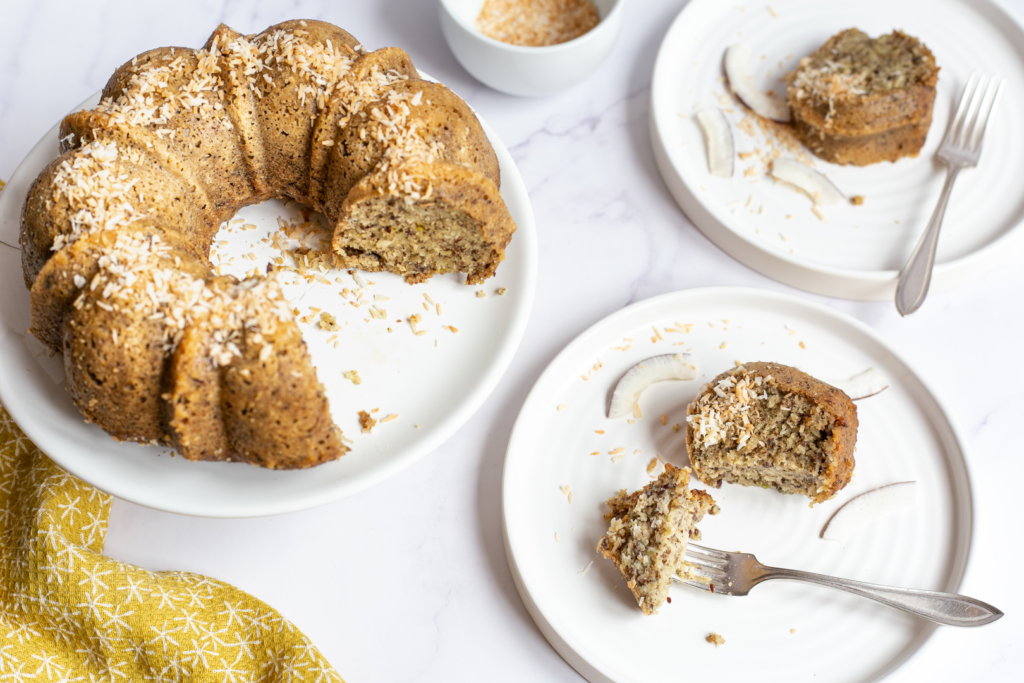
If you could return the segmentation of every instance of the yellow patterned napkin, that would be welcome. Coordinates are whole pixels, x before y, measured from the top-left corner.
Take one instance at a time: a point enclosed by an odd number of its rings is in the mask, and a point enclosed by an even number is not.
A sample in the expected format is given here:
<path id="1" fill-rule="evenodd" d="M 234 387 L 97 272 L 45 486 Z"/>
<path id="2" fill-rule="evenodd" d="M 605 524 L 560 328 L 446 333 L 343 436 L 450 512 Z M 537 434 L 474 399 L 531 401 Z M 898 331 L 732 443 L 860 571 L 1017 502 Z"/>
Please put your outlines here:
<path id="1" fill-rule="evenodd" d="M 225 583 L 195 574 L 174 571 L 152 572 L 102 556 L 111 498 L 61 469 L 31 443 L 0 404 L 0 682 L 77 681 L 214 681 L 227 683 L 297 681 L 308 683 L 342 680 L 307 638 L 270 606 Z"/>

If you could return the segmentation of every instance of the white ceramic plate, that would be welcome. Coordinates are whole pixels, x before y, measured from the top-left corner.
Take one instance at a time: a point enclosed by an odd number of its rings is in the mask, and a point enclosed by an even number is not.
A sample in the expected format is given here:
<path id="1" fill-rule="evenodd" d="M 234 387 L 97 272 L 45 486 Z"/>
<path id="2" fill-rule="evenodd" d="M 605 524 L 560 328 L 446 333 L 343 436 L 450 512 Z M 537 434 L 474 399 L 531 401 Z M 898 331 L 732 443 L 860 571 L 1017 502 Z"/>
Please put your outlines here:
<path id="1" fill-rule="evenodd" d="M 1008 15 L 987 0 L 936 0 L 928 4 L 874 0 L 851 3 L 787 0 L 738 4 L 704 0 L 693 0 L 680 12 L 661 45 L 652 80 L 651 135 L 657 164 L 670 191 L 692 222 L 720 248 L 746 265 L 781 282 L 819 294 L 865 300 L 892 299 L 897 278 L 932 213 L 942 187 L 945 169 L 934 157 L 971 70 L 1000 74 L 1006 78 L 1002 100 L 990 123 L 980 164 L 958 177 L 944 222 L 931 291 L 949 289 L 1020 251 L 1024 202 L 1018 187 L 1024 172 L 1024 130 L 1017 123 L 1024 111 L 1024 32 Z M 726 47 L 744 41 L 752 48 L 749 70 L 759 88 L 785 95 L 785 84 L 778 79 L 839 30 L 855 26 L 875 37 L 899 27 L 920 38 L 934 52 L 940 71 L 932 125 L 920 157 L 860 168 L 813 162 L 848 196 L 863 195 L 865 204 L 823 206 L 824 222 L 813 214 L 808 198 L 767 178 L 763 162 L 739 159 L 733 179 L 716 179 L 708 174 L 705 144 L 693 114 L 703 107 L 727 108 L 739 152 L 770 149 L 762 135 L 750 135 L 736 127 L 744 117 L 743 107 L 733 104 L 723 77 L 722 60 Z"/>
<path id="2" fill-rule="evenodd" d="M 410 286 L 400 277 L 385 273 L 357 273 L 368 285 L 362 298 L 373 305 L 375 294 L 391 298 L 374 304 L 387 312 L 387 320 L 371 319 L 366 306 L 356 309 L 338 292 L 360 288 L 352 276 L 341 270 L 326 273 L 331 285 L 302 283 L 284 290 L 303 316 L 314 306 L 336 315 L 343 330 L 336 334 L 309 323 L 300 325 L 328 397 L 334 419 L 352 443 L 352 451 L 338 461 L 303 471 L 277 472 L 231 463 L 194 463 L 171 457 L 169 450 L 115 442 L 99 428 L 85 423 L 65 391 L 61 357 L 50 358 L 46 349 L 26 331 L 29 323 L 29 296 L 23 282 L 19 251 L 0 245 L 0 399 L 30 438 L 59 464 L 86 481 L 120 498 L 161 510 L 201 516 L 236 517 L 276 514 L 313 507 L 357 493 L 403 470 L 439 446 L 477 410 L 504 373 L 521 340 L 533 301 L 537 266 L 537 244 L 533 213 L 526 189 L 510 154 L 486 123 L 481 122 L 498 155 L 502 179 L 502 195 L 518 227 L 496 276 L 481 286 L 467 287 L 462 276 L 437 276 L 424 284 Z M 224 272 L 263 269 L 272 251 L 258 241 L 278 230 L 278 218 L 299 218 L 302 206 L 272 201 L 242 210 L 236 217 L 258 227 L 254 230 L 223 229 L 218 237 L 229 243 L 217 253 L 236 261 Z M 17 245 L 22 205 L 32 180 L 57 153 L 57 126 L 27 156 L 0 197 L 0 240 Z M 399 417 L 362 435 L 357 411 L 374 409 L 377 420 L 394 413 Z M 415 336 L 406 318 L 419 312 L 426 335 Z M 357 370 L 363 382 L 357 386 L 342 376 L 348 370 Z M 98 94 L 81 105 L 88 108 L 98 102 Z M 440 316 L 425 294 L 442 307 Z M 254 251 L 256 262 L 242 257 Z M 507 288 L 503 297 L 495 293 L 499 287 Z M 457 334 L 441 326 L 455 326 Z"/>
<path id="3" fill-rule="evenodd" d="M 857 403 L 860 423 L 854 480 L 833 500 L 809 509 L 807 498 L 730 485 L 708 490 L 720 505 L 722 514 L 702 520 L 703 546 L 752 552 L 764 563 L 884 584 L 956 592 L 966 566 L 971 537 L 972 500 L 963 439 L 919 376 L 865 325 L 834 310 L 779 293 L 741 288 L 710 288 L 674 292 L 634 304 L 597 323 L 567 346 L 541 375 L 520 412 L 508 446 L 503 480 L 503 515 L 507 555 L 520 593 L 535 621 L 558 652 L 589 681 L 758 680 L 770 671 L 789 680 L 851 683 L 878 680 L 917 651 L 934 630 L 934 624 L 854 596 L 804 584 L 771 581 L 744 597 L 716 596 L 678 585 L 671 590 L 673 601 L 651 618 L 642 615 L 614 565 L 596 554 L 595 546 L 607 528 L 605 500 L 623 488 L 633 491 L 651 480 L 645 469 L 656 454 L 679 467 L 687 464 L 683 427 L 685 407 L 702 384 L 739 361 L 771 360 L 799 367 L 820 378 L 845 378 L 874 365 L 888 377 L 890 389 Z M 604 417 L 612 388 L 626 369 L 646 357 L 683 350 L 695 354 L 701 378 L 690 382 L 663 382 L 650 387 L 639 400 L 644 416 L 633 424 Z M 910 480 L 918 481 L 916 505 L 871 522 L 843 546 L 818 537 L 828 518 L 848 499 L 881 485 Z M 727 642 L 717 649 L 703 640 L 713 630 Z M 693 323 L 690 334 L 665 332 L 676 323 Z M 626 457 L 613 463 L 610 453 L 621 447 Z M 654 324 L 665 339 L 652 343 Z M 559 487 L 571 486 L 572 504 Z"/>

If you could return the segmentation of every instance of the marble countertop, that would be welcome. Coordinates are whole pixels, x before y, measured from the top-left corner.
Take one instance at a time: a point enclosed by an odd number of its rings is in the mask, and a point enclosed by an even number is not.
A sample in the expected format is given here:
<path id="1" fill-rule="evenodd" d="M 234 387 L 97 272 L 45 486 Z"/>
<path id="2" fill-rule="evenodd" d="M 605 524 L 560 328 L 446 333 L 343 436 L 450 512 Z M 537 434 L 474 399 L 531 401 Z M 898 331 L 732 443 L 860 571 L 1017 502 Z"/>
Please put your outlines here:
<path id="1" fill-rule="evenodd" d="M 739 285 L 791 292 L 848 313 L 878 331 L 893 347 L 930 373 L 928 379 L 969 438 L 977 504 L 971 564 L 961 592 L 997 604 L 1008 616 L 981 630 L 938 629 L 927 651 L 888 679 L 1017 681 L 1024 666 L 1024 592 L 1013 576 L 993 569 L 1022 562 L 1018 481 L 1024 480 L 1024 459 L 1015 426 L 1024 412 L 1019 345 L 1024 336 L 1024 270 L 1012 261 L 949 293 L 934 294 L 914 316 L 902 320 L 892 304 L 828 299 L 792 290 L 741 265 L 712 245 L 680 212 L 657 173 L 648 137 L 649 84 L 657 49 L 668 25 L 686 3 L 679 0 L 642 0 L 631 2 L 624 32 L 611 57 L 594 77 L 564 94 L 544 99 L 520 99 L 495 92 L 475 81 L 459 66 L 443 41 L 434 0 L 201 2 L 147 3 L 124 0 L 31 3 L 3 1 L 4 40 L 0 42 L 0 178 L 8 179 L 26 153 L 65 112 L 103 86 L 114 68 L 135 54 L 158 45 L 201 46 L 219 21 L 250 33 L 287 18 L 319 18 L 347 27 L 369 47 L 400 45 L 428 72 L 454 89 L 485 117 L 510 149 L 529 188 L 537 221 L 541 256 L 536 303 L 525 339 L 505 377 L 474 418 L 437 451 L 388 482 L 385 501 L 379 487 L 323 508 L 284 516 L 244 520 L 200 519 L 163 513 L 115 500 L 106 551 L 118 559 L 155 570 L 182 568 L 228 581 L 274 606 L 306 633 L 348 681 L 582 680 L 547 643 L 518 598 L 506 561 L 501 532 L 500 489 L 505 446 L 519 409 L 534 381 L 562 347 L 594 322 L 630 303 L 677 289 L 714 285 Z M 996 0 L 1023 23 L 1024 0 Z"/>

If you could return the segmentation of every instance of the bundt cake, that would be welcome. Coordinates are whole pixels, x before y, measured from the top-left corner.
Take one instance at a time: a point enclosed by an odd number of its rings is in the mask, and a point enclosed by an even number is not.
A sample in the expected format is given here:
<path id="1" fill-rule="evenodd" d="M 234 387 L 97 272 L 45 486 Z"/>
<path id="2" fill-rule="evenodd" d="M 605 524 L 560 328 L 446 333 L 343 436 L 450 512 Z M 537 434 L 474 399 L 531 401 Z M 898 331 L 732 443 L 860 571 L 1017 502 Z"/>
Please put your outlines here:
<path id="1" fill-rule="evenodd" d="M 678 468 L 666 463 L 664 472 L 654 481 L 631 495 L 624 489 L 607 501 L 610 512 L 605 516 L 610 522 L 608 533 L 598 542 L 597 551 L 614 562 L 645 615 L 654 615 L 665 601 L 673 578 L 684 568 L 685 550 L 689 539 L 700 540 L 700 532 L 693 526 L 708 513 L 715 514 L 719 511 L 711 496 L 702 490 L 689 490 L 689 468 Z"/>
<path id="2" fill-rule="evenodd" d="M 797 69 L 788 76 L 787 96 L 792 112 L 792 123 L 799 138 L 814 154 L 830 162 L 862 166 L 882 161 L 894 161 L 905 156 L 916 156 L 924 144 L 931 121 L 939 69 L 930 50 L 916 38 L 898 31 L 873 39 L 858 29 L 848 29 L 837 34 L 811 55 L 802 59 Z"/>
<path id="3" fill-rule="evenodd" d="M 66 116 L 60 127 L 60 156 L 37 177 L 25 201 L 21 232 L 24 278 L 31 291 L 31 332 L 63 356 L 68 391 L 81 412 L 117 439 L 173 446 L 190 460 L 242 461 L 270 468 L 305 468 L 335 459 L 347 452 L 292 313 L 273 275 L 242 280 L 216 274 L 209 263 L 210 245 L 221 224 L 244 206 L 276 197 L 292 198 L 324 212 L 333 230 L 332 244 L 339 267 L 390 271 L 418 283 L 438 273 L 463 272 L 471 285 L 493 275 L 516 228 L 500 196 L 497 158 L 471 109 L 442 85 L 420 79 L 408 55 L 394 47 L 367 53 L 352 35 L 324 21 L 288 21 L 249 37 L 221 25 L 202 49 L 160 48 L 139 55 L 115 71 L 95 108 Z"/>
<path id="4" fill-rule="evenodd" d="M 722 482 L 776 489 L 781 492 L 807 495 L 816 504 L 828 500 L 849 483 L 855 465 L 854 454 L 858 424 L 856 406 L 845 393 L 795 368 L 775 363 L 758 362 L 742 365 L 719 375 L 703 387 L 687 408 L 686 444 L 695 474 L 707 485 L 719 488 Z"/>

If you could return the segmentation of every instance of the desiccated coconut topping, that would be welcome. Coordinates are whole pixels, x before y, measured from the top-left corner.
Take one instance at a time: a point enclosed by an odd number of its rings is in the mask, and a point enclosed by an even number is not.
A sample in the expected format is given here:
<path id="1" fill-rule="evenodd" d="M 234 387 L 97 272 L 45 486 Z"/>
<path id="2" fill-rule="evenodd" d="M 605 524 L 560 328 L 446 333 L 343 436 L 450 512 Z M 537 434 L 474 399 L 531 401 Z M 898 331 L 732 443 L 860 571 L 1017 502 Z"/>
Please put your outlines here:
<path id="1" fill-rule="evenodd" d="M 754 402 L 767 399 L 767 393 L 764 387 L 772 383 L 773 377 L 749 376 L 743 367 L 739 366 L 734 373 L 721 380 L 709 390 L 705 389 L 695 402 L 696 412 L 686 417 L 692 429 L 695 445 L 707 448 L 722 443 L 733 441 L 737 450 L 743 449 L 754 435 L 755 428 L 746 415 Z"/>

